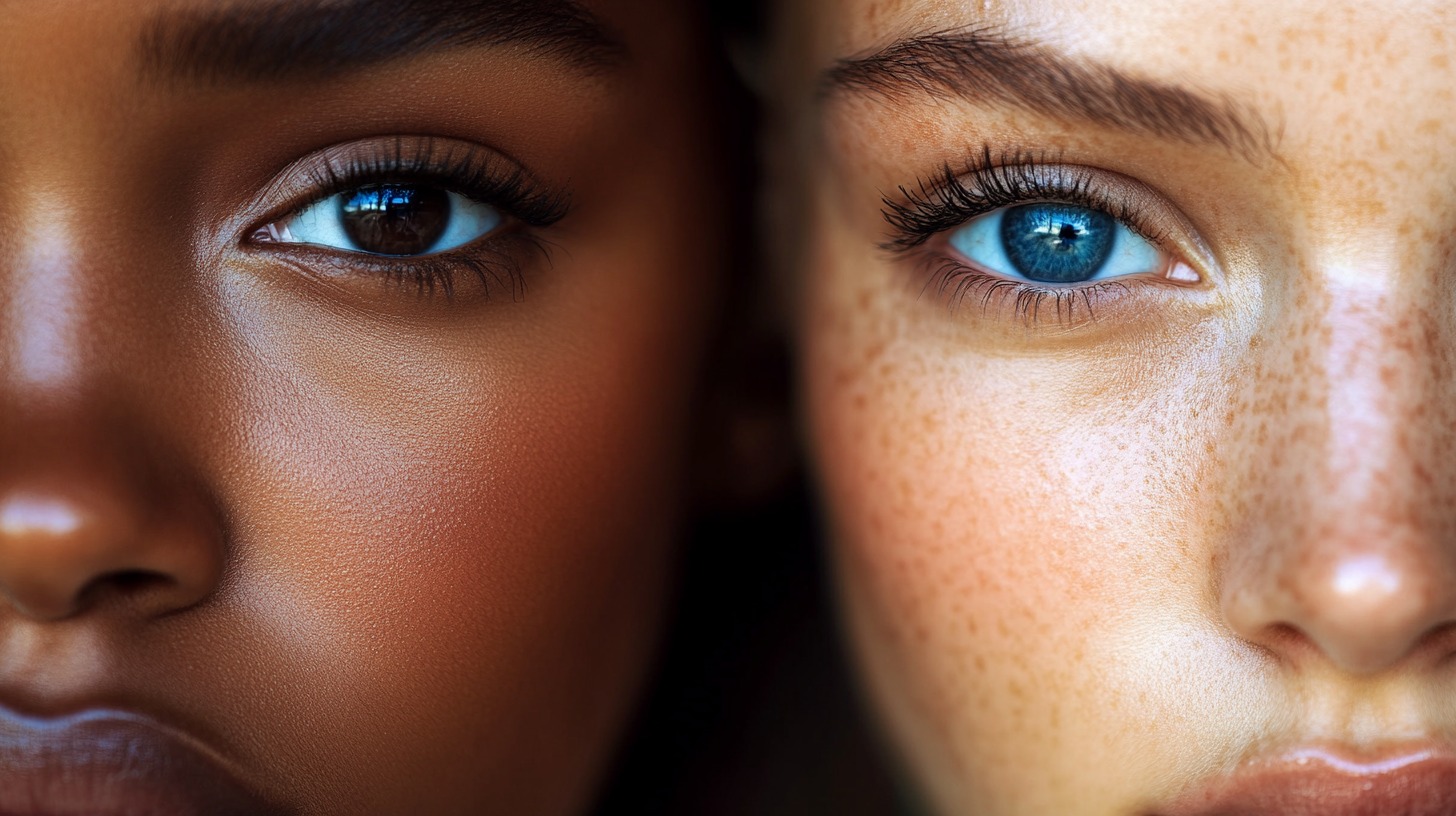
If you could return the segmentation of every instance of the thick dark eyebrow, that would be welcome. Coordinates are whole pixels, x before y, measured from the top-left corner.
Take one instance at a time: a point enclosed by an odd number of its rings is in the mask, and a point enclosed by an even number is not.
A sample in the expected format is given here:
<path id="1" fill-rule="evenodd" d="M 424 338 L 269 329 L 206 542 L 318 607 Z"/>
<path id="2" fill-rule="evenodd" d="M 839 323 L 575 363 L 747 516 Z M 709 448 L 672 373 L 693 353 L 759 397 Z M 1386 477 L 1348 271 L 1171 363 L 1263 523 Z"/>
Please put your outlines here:
<path id="1" fill-rule="evenodd" d="M 520 45 L 588 74 L 602 71 L 623 59 L 625 50 L 596 17 L 572 0 L 273 0 L 159 13 L 149 21 L 136 45 L 144 76 L 214 83 L 319 79 L 381 63 L 459 47 Z"/>
<path id="2" fill-rule="evenodd" d="M 1218 145 L 1254 159 L 1255 154 L 1273 154 L 1276 140 L 1270 127 L 1256 112 L 1227 96 L 1208 94 L 1173 84 L 1132 76 L 1114 67 L 1061 54 L 1043 45 L 1010 37 L 992 28 L 933 32 L 906 38 L 868 56 L 840 60 L 823 73 L 820 94 L 827 99 L 850 92 L 899 99 L 918 94 L 1000 103 L 1059 120 L 1089 122 L 1183 142 Z"/>

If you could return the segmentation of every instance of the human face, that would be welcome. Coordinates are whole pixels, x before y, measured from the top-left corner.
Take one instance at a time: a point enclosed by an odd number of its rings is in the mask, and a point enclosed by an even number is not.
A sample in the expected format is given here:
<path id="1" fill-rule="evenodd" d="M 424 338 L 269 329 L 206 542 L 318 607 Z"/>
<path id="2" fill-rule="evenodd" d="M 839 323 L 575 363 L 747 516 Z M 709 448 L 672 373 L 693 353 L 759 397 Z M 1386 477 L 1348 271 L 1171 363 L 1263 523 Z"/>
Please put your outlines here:
<path id="1" fill-rule="evenodd" d="M 870 694 L 926 797 L 943 814 L 1447 813 L 1456 796 L 1456 638 L 1456 311 L 1456 116 L 1456 17 L 1448 3 L 992 2 L 805 0 L 782 16 L 778 51 L 786 108 L 798 110 L 785 166 L 802 168 L 783 185 L 805 202 L 798 239 L 799 335 L 810 441 L 831 525 L 844 612 Z"/>
<path id="2" fill-rule="evenodd" d="M 6 4 L 0 89 L 0 531 L 0 811 L 257 813 L 265 801 L 294 813 L 573 813 L 588 797 L 641 678 L 663 600 L 695 379 L 723 244 L 718 160 L 700 32 L 681 3 L 342 0 L 338 3 L 72 1 Z"/>

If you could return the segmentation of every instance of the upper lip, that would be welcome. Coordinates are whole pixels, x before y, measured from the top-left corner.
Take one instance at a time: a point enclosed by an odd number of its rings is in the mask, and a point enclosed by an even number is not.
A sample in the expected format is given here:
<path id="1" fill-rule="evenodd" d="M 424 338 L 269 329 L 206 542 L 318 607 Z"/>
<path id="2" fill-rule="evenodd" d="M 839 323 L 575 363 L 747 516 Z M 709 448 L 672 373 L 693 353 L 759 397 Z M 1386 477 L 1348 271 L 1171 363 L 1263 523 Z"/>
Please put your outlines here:
<path id="1" fill-rule="evenodd" d="M 185 815 L 283 816 L 286 812 L 248 789 L 193 740 L 146 717 L 118 711 L 93 710 L 58 718 L 30 717 L 0 708 L 0 812 L 8 816 L 57 816 L 150 813 Z"/>
<path id="2" fill-rule="evenodd" d="M 1162 816 L 1316 816 L 1389 816 L 1449 816 L 1456 813 L 1456 755 L 1444 747 L 1418 746 L 1384 752 L 1372 758 L 1336 749 L 1306 748 L 1251 762 L 1231 775 L 1211 779 L 1180 797 L 1171 807 L 1157 812 Z"/>

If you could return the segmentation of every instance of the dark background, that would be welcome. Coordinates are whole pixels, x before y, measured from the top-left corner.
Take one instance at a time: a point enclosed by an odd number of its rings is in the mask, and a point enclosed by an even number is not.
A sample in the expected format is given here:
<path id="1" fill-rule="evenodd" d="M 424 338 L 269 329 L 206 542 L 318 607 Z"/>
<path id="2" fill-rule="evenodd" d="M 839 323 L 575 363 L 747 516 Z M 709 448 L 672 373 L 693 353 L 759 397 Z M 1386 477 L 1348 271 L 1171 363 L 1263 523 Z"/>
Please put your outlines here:
<path id="1" fill-rule="evenodd" d="M 810 500 L 800 481 L 760 511 L 702 518 L 692 534 L 662 662 L 595 814 L 690 814 L 694 816 L 842 814 L 846 816 L 885 816 L 896 813 L 894 790 L 885 759 L 852 687 L 832 613 Z"/>
<path id="2" fill-rule="evenodd" d="M 687 534 L 676 595 L 658 664 L 593 815 L 662 814 L 701 816 L 840 814 L 847 816 L 885 816 L 898 812 L 889 764 L 858 697 L 835 620 L 818 520 L 793 429 L 791 372 L 784 340 L 757 313 L 767 281 L 753 214 L 760 163 L 755 153 L 761 108 L 742 80 L 762 42 L 765 3 L 742 0 L 690 0 L 703 3 L 711 26 L 726 104 L 722 108 L 737 189 L 722 191 L 737 200 L 742 255 L 736 259 L 710 384 L 704 397 L 707 436 L 746 440 L 743 451 L 705 451 L 708 469 L 730 473 L 754 468 L 772 475 L 724 507 L 699 511 Z M 705 492 L 723 494 L 723 485 L 710 485 Z"/>

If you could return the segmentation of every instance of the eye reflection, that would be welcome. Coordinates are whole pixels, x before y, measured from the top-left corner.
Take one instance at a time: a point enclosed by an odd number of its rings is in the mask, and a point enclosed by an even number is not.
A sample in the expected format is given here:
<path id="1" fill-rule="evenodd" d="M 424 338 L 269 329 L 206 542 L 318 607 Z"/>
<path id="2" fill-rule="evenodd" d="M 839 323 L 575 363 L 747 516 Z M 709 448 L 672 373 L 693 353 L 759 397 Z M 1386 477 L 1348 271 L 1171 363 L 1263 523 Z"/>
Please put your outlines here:
<path id="1" fill-rule="evenodd" d="M 262 227 L 254 237 L 266 242 L 311 244 L 362 253 L 391 256 L 414 256 L 441 252 L 467 244 L 497 229 L 503 221 L 502 213 L 490 206 L 436 186 L 407 183 L 388 183 L 359 187 L 321 199 L 285 220 Z"/>
<path id="2" fill-rule="evenodd" d="M 976 218 L 949 234 L 950 247 L 978 266 L 1004 277 L 1041 283 L 1068 284 L 1160 271 L 1166 264 L 1164 253 L 1126 226 L 1101 210 L 1061 203 L 1041 202 L 1001 208 Z"/>

